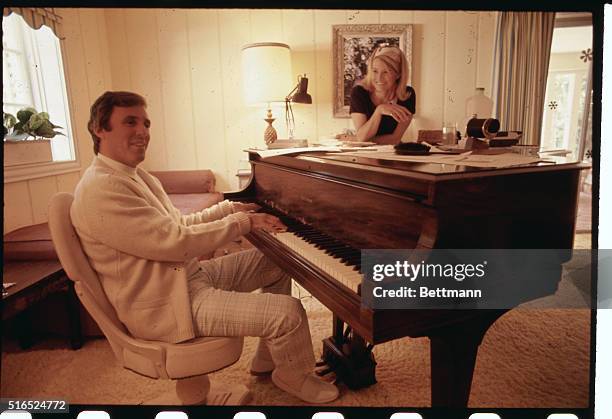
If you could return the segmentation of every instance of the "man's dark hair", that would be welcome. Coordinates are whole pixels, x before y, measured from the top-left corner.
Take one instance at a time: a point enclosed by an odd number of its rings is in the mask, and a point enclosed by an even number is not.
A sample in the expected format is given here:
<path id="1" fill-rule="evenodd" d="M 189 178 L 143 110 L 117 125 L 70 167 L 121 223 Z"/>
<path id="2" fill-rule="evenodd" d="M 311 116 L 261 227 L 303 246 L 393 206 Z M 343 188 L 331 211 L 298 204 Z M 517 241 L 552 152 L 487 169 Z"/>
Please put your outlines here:
<path id="1" fill-rule="evenodd" d="M 110 118 L 114 107 L 123 107 L 142 106 L 146 107 L 146 100 L 140 95 L 132 92 L 118 91 L 115 92 L 107 91 L 96 100 L 91 107 L 90 112 L 90 118 L 88 124 L 88 130 L 92 137 L 94 145 L 94 152 L 97 156 L 99 150 L 100 138 L 95 134 L 95 130 L 101 128 L 110 132 Z"/>

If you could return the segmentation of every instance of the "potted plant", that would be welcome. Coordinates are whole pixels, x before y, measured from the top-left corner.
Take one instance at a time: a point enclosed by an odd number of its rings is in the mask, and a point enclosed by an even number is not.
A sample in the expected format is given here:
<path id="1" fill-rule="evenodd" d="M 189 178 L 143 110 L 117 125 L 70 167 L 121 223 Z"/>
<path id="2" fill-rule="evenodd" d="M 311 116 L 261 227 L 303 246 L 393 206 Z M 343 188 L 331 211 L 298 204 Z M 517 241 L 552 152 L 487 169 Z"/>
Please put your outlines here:
<path id="1" fill-rule="evenodd" d="M 52 157 L 50 139 L 58 135 L 64 135 L 55 129 L 61 128 L 50 121 L 48 113 L 44 112 L 37 112 L 34 108 L 28 107 L 17 112 L 16 117 L 9 113 L 3 112 L 4 159 L 4 165 L 9 166 L 52 161 Z"/>

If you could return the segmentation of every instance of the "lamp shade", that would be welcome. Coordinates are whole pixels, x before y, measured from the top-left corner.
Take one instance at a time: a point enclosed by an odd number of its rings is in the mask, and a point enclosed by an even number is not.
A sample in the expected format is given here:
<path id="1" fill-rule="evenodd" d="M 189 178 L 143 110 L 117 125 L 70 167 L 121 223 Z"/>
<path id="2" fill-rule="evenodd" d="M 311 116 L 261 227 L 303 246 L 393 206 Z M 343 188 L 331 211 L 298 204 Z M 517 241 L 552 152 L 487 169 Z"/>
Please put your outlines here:
<path id="1" fill-rule="evenodd" d="M 259 105 L 274 102 L 284 102 L 286 96 L 292 87 L 291 55 L 289 46 L 282 43 L 266 42 L 245 45 L 242 49 L 243 86 L 246 105 Z"/>

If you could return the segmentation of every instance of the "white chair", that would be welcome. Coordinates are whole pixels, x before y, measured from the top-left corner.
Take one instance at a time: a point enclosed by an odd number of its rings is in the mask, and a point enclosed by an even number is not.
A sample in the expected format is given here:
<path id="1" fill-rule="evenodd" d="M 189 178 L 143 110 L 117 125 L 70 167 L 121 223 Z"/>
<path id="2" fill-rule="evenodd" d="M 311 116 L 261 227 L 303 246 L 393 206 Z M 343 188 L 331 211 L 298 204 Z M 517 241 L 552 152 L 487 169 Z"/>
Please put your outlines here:
<path id="1" fill-rule="evenodd" d="M 235 363 L 240 357 L 243 345 L 243 338 L 214 337 L 198 338 L 179 344 L 143 340 L 132 336 L 118 319 L 114 309 L 108 300 L 97 275 L 91 266 L 71 222 L 70 210 L 73 200 L 72 193 L 58 193 L 51 198 L 49 209 L 49 225 L 53 243 L 61 263 L 68 277 L 75 282 L 76 293 L 86 309 L 97 323 L 109 342 L 116 358 L 123 367 L 145 376 L 158 379 L 169 379 L 176 380 L 176 394 L 179 404 L 240 405 L 248 401 L 249 393 L 245 386 L 239 385 L 225 391 L 210 391 L 210 382 L 206 374 L 222 369 Z"/>

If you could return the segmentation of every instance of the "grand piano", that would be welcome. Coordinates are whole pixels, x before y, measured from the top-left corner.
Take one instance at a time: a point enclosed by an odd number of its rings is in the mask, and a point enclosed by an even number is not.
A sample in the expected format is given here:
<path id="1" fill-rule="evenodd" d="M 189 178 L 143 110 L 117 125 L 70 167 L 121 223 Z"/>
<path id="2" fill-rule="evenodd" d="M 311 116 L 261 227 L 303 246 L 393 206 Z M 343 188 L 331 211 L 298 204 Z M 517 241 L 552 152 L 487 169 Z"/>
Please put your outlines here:
<path id="1" fill-rule="evenodd" d="M 507 309 L 475 310 L 375 310 L 361 303 L 360 286 L 362 280 L 360 250 L 368 249 L 572 249 L 580 171 L 585 165 L 561 160 L 500 169 L 485 169 L 446 164 L 415 163 L 367 157 L 356 154 L 313 152 L 264 158 L 250 151 L 251 179 L 246 189 L 225 195 L 227 199 L 259 203 L 263 210 L 279 216 L 288 226 L 288 232 L 272 234 L 260 231 L 251 232 L 247 238 L 333 313 L 331 336 L 323 341 L 323 361 L 352 389 L 374 385 L 376 362 L 371 351 L 374 345 L 403 337 L 429 337 L 431 345 L 431 404 L 436 407 L 466 407 L 479 345 L 488 329 Z M 549 278 L 545 294 L 554 294 L 561 277 L 560 273 Z"/>

